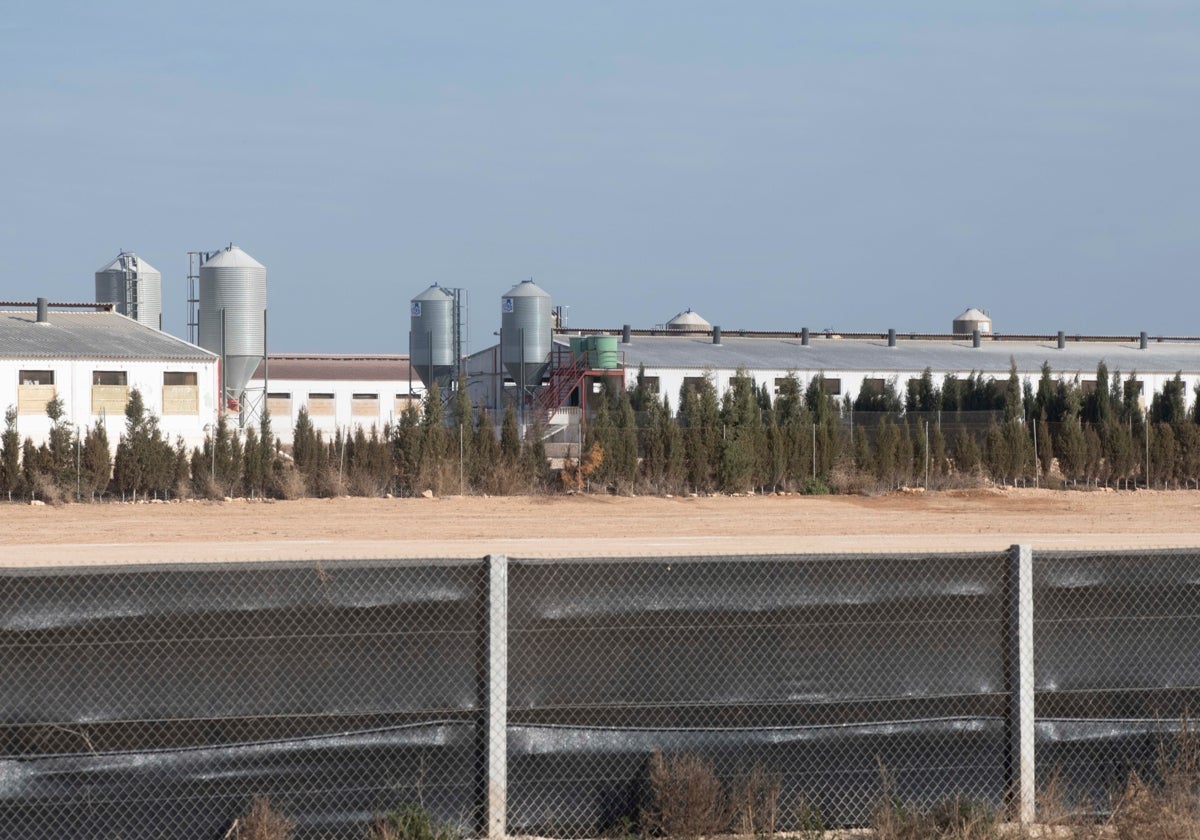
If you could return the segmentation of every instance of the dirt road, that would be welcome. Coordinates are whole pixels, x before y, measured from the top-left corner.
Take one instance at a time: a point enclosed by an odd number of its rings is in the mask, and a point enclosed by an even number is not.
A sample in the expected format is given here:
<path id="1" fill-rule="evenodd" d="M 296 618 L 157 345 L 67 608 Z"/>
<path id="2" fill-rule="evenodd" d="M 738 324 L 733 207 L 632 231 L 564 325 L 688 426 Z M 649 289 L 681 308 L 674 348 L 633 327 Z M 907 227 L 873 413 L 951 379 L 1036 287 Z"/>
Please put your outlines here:
<path id="1" fill-rule="evenodd" d="M 874 498 L 777 496 L 760 497 L 632 498 L 606 496 L 409 499 L 345 499 L 272 502 L 70 505 L 55 507 L 0 505 L 0 565 L 62 565 L 197 561 L 475 556 L 498 552 L 520 557 L 560 557 L 818 552 L 1000 549 L 1017 542 L 1043 548 L 1200 547 L 1200 492 L 1065 492 L 1016 490 L 897 494 Z"/>

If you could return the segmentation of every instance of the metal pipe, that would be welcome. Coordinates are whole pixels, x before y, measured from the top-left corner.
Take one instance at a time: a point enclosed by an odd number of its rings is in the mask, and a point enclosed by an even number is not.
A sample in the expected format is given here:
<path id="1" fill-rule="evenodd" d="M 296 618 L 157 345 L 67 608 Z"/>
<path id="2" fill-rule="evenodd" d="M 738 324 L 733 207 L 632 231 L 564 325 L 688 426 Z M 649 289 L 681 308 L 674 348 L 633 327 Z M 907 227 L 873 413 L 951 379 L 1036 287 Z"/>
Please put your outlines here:
<path id="1" fill-rule="evenodd" d="M 810 340 L 808 327 L 803 327 L 801 333 L 801 342 L 802 346 L 809 346 L 809 340 Z"/>
<path id="2" fill-rule="evenodd" d="M 1065 332 L 1060 330 L 1057 334 L 1057 348 L 1061 350 L 1065 348 Z"/>
<path id="3" fill-rule="evenodd" d="M 893 328 L 889 328 L 888 333 L 888 347 L 896 347 L 896 330 Z"/>
<path id="4" fill-rule="evenodd" d="M 712 343 L 715 345 L 721 345 L 721 327 L 715 324 L 712 328 Z"/>
<path id="5" fill-rule="evenodd" d="M 37 308 L 36 323 L 48 323 L 48 299 L 44 297 L 37 297 Z"/>
<path id="6" fill-rule="evenodd" d="M 973 348 L 979 348 L 981 345 L 981 334 L 979 329 L 974 329 L 972 332 L 972 344 Z"/>

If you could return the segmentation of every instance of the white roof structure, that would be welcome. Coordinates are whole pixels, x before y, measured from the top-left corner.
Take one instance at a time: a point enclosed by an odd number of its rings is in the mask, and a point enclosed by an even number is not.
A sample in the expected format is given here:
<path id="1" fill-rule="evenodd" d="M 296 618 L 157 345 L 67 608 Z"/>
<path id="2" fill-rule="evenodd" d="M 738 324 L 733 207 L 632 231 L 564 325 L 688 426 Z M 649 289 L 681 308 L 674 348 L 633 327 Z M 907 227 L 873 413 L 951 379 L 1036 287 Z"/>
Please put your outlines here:
<path id="1" fill-rule="evenodd" d="M 705 331 L 711 329 L 711 324 L 697 313 L 688 308 L 675 316 L 666 323 L 666 328 L 670 330 L 681 331 Z"/>

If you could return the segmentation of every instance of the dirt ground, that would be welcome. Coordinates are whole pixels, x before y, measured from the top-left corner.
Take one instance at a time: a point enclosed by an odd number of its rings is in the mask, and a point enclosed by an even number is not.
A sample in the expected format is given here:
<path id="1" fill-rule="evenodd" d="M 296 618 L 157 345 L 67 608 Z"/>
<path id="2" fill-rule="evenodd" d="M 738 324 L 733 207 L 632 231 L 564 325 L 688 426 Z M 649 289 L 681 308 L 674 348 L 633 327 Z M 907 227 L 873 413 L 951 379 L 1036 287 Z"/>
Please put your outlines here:
<path id="1" fill-rule="evenodd" d="M 1200 492 L 1083 492 L 982 490 L 933 493 L 902 493 L 872 498 L 780 496 L 679 498 L 591 496 L 309 500 L 286 502 L 204 502 L 44 506 L 0 505 L 0 565 L 64 565 L 280 559 L 471 557 L 501 552 L 516 557 L 558 557 L 1002 549 L 1016 542 L 1057 549 L 1153 547 L 1200 547 Z"/>

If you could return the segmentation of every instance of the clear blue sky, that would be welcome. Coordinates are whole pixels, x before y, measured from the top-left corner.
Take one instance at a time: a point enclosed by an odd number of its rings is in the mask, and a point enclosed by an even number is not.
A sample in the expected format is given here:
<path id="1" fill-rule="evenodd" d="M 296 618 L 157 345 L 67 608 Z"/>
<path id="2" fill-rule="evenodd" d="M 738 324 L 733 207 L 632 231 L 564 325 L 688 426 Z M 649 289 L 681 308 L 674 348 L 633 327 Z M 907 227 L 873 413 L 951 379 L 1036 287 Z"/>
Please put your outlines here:
<path id="1" fill-rule="evenodd" d="M 1200 4 L 1193 2 L 807 2 L 273 3 L 56 2 L 8 4 L 0 17 L 0 299 L 92 299 L 94 271 L 123 249 L 136 251 L 164 273 L 165 327 L 183 333 L 186 252 L 236 242 L 268 267 L 271 351 L 407 352 L 408 300 L 433 282 L 470 289 L 472 345 L 478 347 L 499 327 L 499 297 L 514 283 L 532 276 L 581 327 L 653 326 L 689 306 L 727 329 L 949 330 L 951 318 L 969 305 L 989 309 L 1000 331 L 1200 334 Z"/>

